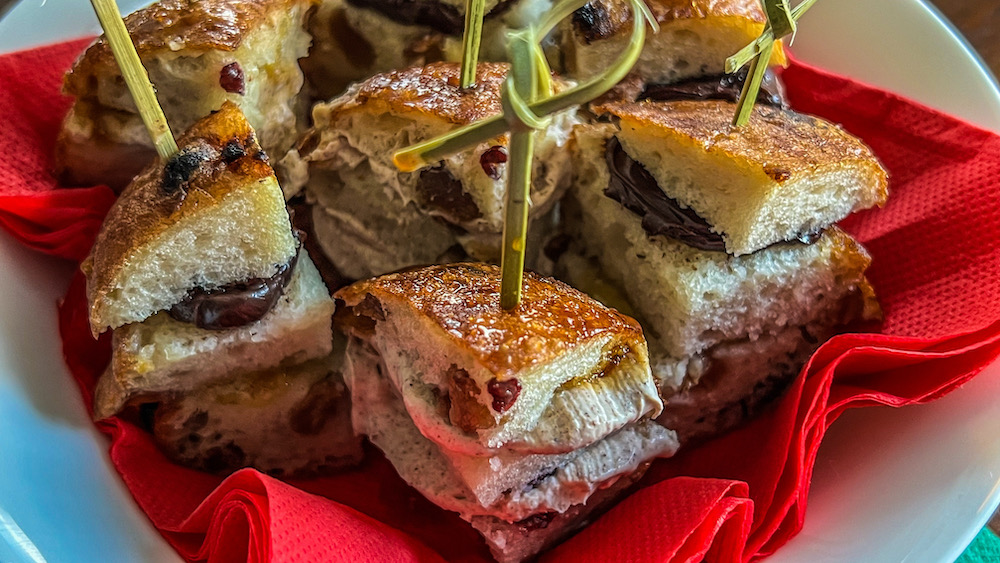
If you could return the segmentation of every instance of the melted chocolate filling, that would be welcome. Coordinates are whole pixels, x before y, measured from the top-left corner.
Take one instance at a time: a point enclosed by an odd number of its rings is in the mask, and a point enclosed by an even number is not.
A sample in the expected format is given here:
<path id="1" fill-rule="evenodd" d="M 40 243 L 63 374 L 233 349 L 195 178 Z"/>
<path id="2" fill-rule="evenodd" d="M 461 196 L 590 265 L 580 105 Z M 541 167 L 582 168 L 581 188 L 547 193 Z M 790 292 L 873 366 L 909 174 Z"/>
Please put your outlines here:
<path id="1" fill-rule="evenodd" d="M 664 193 L 653 176 L 640 164 L 627 154 L 616 137 L 612 137 L 606 144 L 605 156 L 610 175 L 609 186 L 604 190 L 605 195 L 620 203 L 629 210 L 641 217 L 641 227 L 651 236 L 663 235 L 702 250 L 726 252 L 725 243 L 721 234 L 713 232 L 709 223 L 691 208 L 684 208 L 675 200 Z M 823 229 L 800 234 L 789 241 L 811 244 L 817 241 L 823 234 Z"/>
<path id="2" fill-rule="evenodd" d="M 666 101 L 689 100 L 706 100 L 711 99 L 738 102 L 743 85 L 748 73 L 748 67 L 736 73 L 697 78 L 673 84 L 647 84 L 637 100 Z M 783 86 L 775 73 L 770 70 L 766 70 L 757 98 L 757 103 L 781 107 L 788 107 Z"/>
<path id="3" fill-rule="evenodd" d="M 464 32 L 464 12 L 457 7 L 434 0 L 348 0 L 348 3 L 360 8 L 366 8 L 374 10 L 391 20 L 406 25 L 421 25 L 447 35 L 458 36 Z M 503 0 L 486 15 L 487 18 L 495 16 L 509 9 L 511 0 Z"/>
<path id="4" fill-rule="evenodd" d="M 615 136 L 607 142 L 605 155 L 610 175 L 609 185 L 603 193 L 642 218 L 641 225 L 650 236 L 662 235 L 675 239 L 702 250 L 725 251 L 725 244 L 721 235 L 712 231 L 710 225 L 691 208 L 682 208 L 678 202 L 664 194 L 655 179 L 646 169 L 627 154 Z"/>
<path id="5" fill-rule="evenodd" d="M 183 300 L 172 307 L 167 313 L 177 321 L 193 324 L 199 328 L 211 330 L 221 330 L 243 326 L 259 320 L 273 308 L 283 293 L 291 278 L 298 258 L 298 250 L 288 263 L 280 266 L 275 274 L 268 278 L 254 278 L 246 281 L 230 283 L 211 290 L 196 288 L 190 291 Z"/>
<path id="6" fill-rule="evenodd" d="M 415 189 L 419 205 L 436 213 L 454 223 L 461 223 L 479 218 L 482 214 L 472 197 L 464 191 L 462 183 L 446 168 L 442 165 L 421 170 Z"/>

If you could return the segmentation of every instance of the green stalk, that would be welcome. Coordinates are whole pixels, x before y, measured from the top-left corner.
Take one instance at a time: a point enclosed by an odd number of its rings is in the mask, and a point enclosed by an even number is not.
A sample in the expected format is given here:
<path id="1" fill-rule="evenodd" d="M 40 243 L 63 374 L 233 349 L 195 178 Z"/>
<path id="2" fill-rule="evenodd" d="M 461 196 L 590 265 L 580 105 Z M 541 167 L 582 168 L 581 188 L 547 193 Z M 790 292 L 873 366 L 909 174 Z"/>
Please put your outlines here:
<path id="1" fill-rule="evenodd" d="M 531 29 L 509 33 L 507 48 L 511 63 L 511 70 L 504 84 L 501 97 L 505 120 L 511 131 L 506 192 L 505 215 L 502 239 L 500 305 L 505 310 L 514 310 L 520 302 L 522 290 L 527 235 L 535 129 L 545 125 L 544 119 L 540 120 L 526 106 L 538 97 L 540 88 L 537 61 L 533 47 L 536 43 Z"/>
<path id="2" fill-rule="evenodd" d="M 749 62 L 752 66 L 743 85 L 732 124 L 736 128 L 747 123 L 750 118 L 759 93 L 761 82 L 769 64 L 776 40 L 788 35 L 794 36 L 797 21 L 817 0 L 806 0 L 790 11 L 786 0 L 762 0 L 767 21 L 763 31 L 758 38 L 726 60 L 725 69 L 727 73 L 735 72 Z"/>
<path id="3" fill-rule="evenodd" d="M 770 26 L 765 26 L 765 28 L 759 37 L 726 60 L 725 69 L 725 73 L 734 73 L 755 58 L 759 54 L 761 49 L 764 44 L 772 42 L 781 37 L 780 35 L 776 36 Z M 806 11 L 815 4 L 817 0 L 805 0 L 790 11 L 792 18 L 796 23 Z"/>
<path id="4" fill-rule="evenodd" d="M 532 168 L 534 139 L 535 135 L 532 129 L 526 129 L 511 133 L 507 182 L 507 190 L 501 262 L 501 289 L 500 304 L 504 310 L 514 310 L 520 302 L 523 279 L 529 207 L 529 197 Z"/>
<path id="5" fill-rule="evenodd" d="M 461 85 L 463 89 L 472 87 L 475 83 L 479 52 L 481 44 L 483 23 L 485 12 L 485 0 L 466 0 L 465 28 L 463 38 L 463 54 L 461 68 Z"/>
<path id="6" fill-rule="evenodd" d="M 115 0 L 90 0 L 104 31 L 105 37 L 120 68 L 123 77 L 137 107 L 144 124 L 160 157 L 164 161 L 179 151 L 161 108 L 158 103 L 155 92 L 122 19 L 120 12 Z"/>
<path id="7" fill-rule="evenodd" d="M 745 124 L 749 121 L 759 90 L 763 77 L 768 65 L 773 47 L 773 42 L 765 44 L 759 56 L 752 61 L 749 73 L 747 78 L 744 82 L 740 97 L 737 103 L 737 109 L 733 121 L 733 126 L 739 127 Z"/>
<path id="8" fill-rule="evenodd" d="M 786 0 L 772 0 L 762 2 L 766 13 L 767 20 L 774 36 L 778 38 L 794 34 L 796 29 L 796 22 L 790 11 Z"/>

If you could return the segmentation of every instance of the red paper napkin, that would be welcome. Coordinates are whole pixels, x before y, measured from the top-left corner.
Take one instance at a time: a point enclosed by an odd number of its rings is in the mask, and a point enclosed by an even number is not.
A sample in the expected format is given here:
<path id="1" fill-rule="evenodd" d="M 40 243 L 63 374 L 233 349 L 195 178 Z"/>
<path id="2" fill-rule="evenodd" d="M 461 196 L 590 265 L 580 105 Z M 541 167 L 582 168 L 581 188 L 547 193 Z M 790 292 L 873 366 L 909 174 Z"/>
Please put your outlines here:
<path id="1" fill-rule="evenodd" d="M 875 257 L 870 273 L 886 314 L 883 333 L 835 336 L 817 352 L 784 397 L 773 408 L 742 429 L 669 460 L 657 461 L 636 492 L 585 530 L 546 555 L 547 561 L 749 561 L 773 552 L 801 529 L 815 456 L 827 427 L 847 408 L 880 404 L 900 406 L 934 400 L 961 385 L 1000 355 L 1000 137 L 881 91 L 794 62 L 784 75 L 793 107 L 840 123 L 870 144 L 890 171 L 892 195 L 887 207 L 853 216 L 842 225 L 864 243 Z M 438 509 L 405 485 L 374 449 L 361 468 L 334 477 L 285 483 L 246 469 L 224 479 L 172 465 L 158 452 L 145 432 L 117 418 L 101 426 L 111 438 L 110 456 L 138 504 L 183 558 L 216 561 L 483 561 L 489 556 L 476 534 L 453 514 Z M 0 155 L 0 225 L 28 246 L 77 261 L 84 256 L 113 197 L 107 188 L 56 189 L 48 172 L 53 141 L 67 102 L 58 94 L 61 75 L 85 43 L 76 42 L 0 57 Z M 89 407 L 93 384 L 110 357 L 107 342 L 93 342 L 87 327 L 83 278 L 78 274 L 59 310 L 64 355 Z"/>

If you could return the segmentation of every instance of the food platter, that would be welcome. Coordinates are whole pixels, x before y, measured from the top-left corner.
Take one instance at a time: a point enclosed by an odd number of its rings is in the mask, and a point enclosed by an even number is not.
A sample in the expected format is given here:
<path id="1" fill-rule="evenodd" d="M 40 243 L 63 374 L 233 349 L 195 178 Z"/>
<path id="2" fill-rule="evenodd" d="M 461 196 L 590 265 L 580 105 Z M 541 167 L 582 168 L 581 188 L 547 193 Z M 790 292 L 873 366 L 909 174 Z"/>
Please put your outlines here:
<path id="1" fill-rule="evenodd" d="M 0 337 L 0 513 L 0 561 L 176 560 L 176 556 L 139 512 L 106 458 L 106 440 L 91 425 L 59 357 L 54 302 L 64 291 L 69 267 L 25 251 L 8 237 L 0 236 L 0 318 L 5 319 Z M 818 459 L 805 530 L 771 560 L 778 561 L 931 561 L 955 559 L 1000 502 L 1000 435 L 995 430 L 1000 414 L 1000 370 L 995 364 L 967 387 L 932 405 L 901 410 L 877 409 L 848 413 L 831 431 Z M 1000 91 L 970 50 L 932 10 L 915 1 L 825 0 L 805 19 L 793 49 L 801 59 L 904 94 L 1000 132 Z M 0 24 L 0 52 L 88 34 L 98 30 L 87 3 L 29 1 L 20 3 Z M 122 10 L 136 9 L 138 2 L 122 2 Z"/>

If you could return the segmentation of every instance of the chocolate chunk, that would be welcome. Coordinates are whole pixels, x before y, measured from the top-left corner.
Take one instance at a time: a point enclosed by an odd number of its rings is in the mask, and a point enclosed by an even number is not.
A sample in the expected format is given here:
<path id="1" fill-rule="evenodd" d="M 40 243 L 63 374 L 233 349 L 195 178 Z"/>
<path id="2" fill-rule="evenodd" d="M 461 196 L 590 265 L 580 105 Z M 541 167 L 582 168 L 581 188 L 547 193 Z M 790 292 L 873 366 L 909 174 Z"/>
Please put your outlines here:
<path id="1" fill-rule="evenodd" d="M 493 379 L 487 384 L 487 390 L 493 398 L 492 405 L 493 410 L 499 413 L 503 413 L 510 409 L 519 395 L 521 388 L 519 381 L 516 379 L 511 379 L 504 381 Z"/>
<path id="2" fill-rule="evenodd" d="M 162 189 L 166 194 L 171 195 L 182 189 L 184 183 L 188 182 L 196 170 L 204 163 L 211 159 L 213 155 L 206 147 L 195 145 L 184 147 L 168 159 L 164 167 L 164 173 L 161 185 Z"/>
<path id="3" fill-rule="evenodd" d="M 607 7 L 602 1 L 588 3 L 574 12 L 572 18 L 572 23 L 578 34 L 580 34 L 586 44 L 602 39 L 610 35 L 614 31 Z"/>
<path id="4" fill-rule="evenodd" d="M 480 157 L 480 164 L 487 176 L 494 180 L 499 180 L 501 176 L 499 165 L 507 162 L 508 156 L 506 149 L 500 145 L 491 147 L 482 153 Z"/>
<path id="5" fill-rule="evenodd" d="M 476 430 L 491 427 L 495 422 L 491 413 L 479 402 L 480 388 L 466 370 L 452 364 L 445 373 L 445 378 L 448 382 L 448 390 L 449 408 L 448 417 L 452 424 L 467 433 L 473 434 Z"/>
<path id="6" fill-rule="evenodd" d="M 181 322 L 191 323 L 200 328 L 211 330 L 221 330 L 243 326 L 259 320 L 274 307 L 290 280 L 298 257 L 298 252 L 288 263 L 279 267 L 276 273 L 268 278 L 256 278 L 245 281 L 228 284 L 212 290 L 197 288 L 190 291 L 181 302 L 173 306 L 168 312 L 171 317 Z"/>
<path id="7" fill-rule="evenodd" d="M 292 408 L 289 417 L 289 426 L 292 431 L 302 435 L 317 435 L 323 430 L 327 421 L 337 414 L 337 404 L 344 392 L 343 388 L 334 377 L 328 377 L 313 384 L 307 396 Z"/>
<path id="8" fill-rule="evenodd" d="M 362 8 L 367 8 L 378 12 L 389 19 L 405 25 L 416 25 L 425 26 L 444 34 L 454 36 L 460 36 L 464 30 L 464 11 L 455 6 L 435 0 L 347 0 L 350 4 Z M 512 6 L 512 0 L 502 0 L 484 18 L 489 19 L 505 12 Z"/>
<path id="9" fill-rule="evenodd" d="M 224 445 L 212 447 L 206 453 L 202 464 L 204 469 L 209 472 L 214 473 L 228 472 L 246 466 L 246 456 L 243 450 L 231 441 Z"/>
<path id="10" fill-rule="evenodd" d="M 224 147 L 221 153 L 222 158 L 225 163 L 229 164 L 246 155 L 246 152 L 239 140 L 235 139 L 231 139 Z"/>
<path id="11" fill-rule="evenodd" d="M 221 68 L 219 82 L 221 87 L 227 92 L 241 95 L 245 95 L 245 79 L 243 70 L 238 62 L 233 62 Z"/>
<path id="12" fill-rule="evenodd" d="M 138 415 L 141 427 L 148 431 L 152 432 L 154 426 L 156 413 L 161 403 L 143 403 L 138 406 Z"/>
<path id="13" fill-rule="evenodd" d="M 736 73 L 696 78 L 673 84 L 647 84 L 636 100 L 666 101 L 689 100 L 706 100 L 711 99 L 735 102 L 739 100 L 743 84 L 748 74 L 748 68 L 746 67 Z M 776 74 L 769 69 L 765 73 L 756 103 L 781 107 L 787 107 L 784 88 Z"/>
<path id="14" fill-rule="evenodd" d="M 464 30 L 464 14 L 457 7 L 434 0 L 348 0 L 348 3 L 361 8 L 368 8 L 378 12 L 389 19 L 405 25 L 416 25 L 425 26 L 445 34 L 455 36 L 460 35 Z"/>
<path id="15" fill-rule="evenodd" d="M 605 156 L 610 174 L 609 184 L 603 193 L 642 218 L 641 226 L 651 236 L 663 235 L 675 239 L 702 250 L 725 251 L 725 244 L 720 234 L 712 232 L 710 225 L 691 208 L 682 208 L 678 202 L 664 194 L 653 176 L 643 167 L 626 153 L 615 136 L 607 141 Z"/>
<path id="16" fill-rule="evenodd" d="M 446 168 L 442 165 L 421 170 L 415 187 L 418 203 L 422 207 L 427 209 L 453 223 L 460 223 L 480 218 L 482 215 L 471 195 L 465 192 L 462 183 Z"/>

